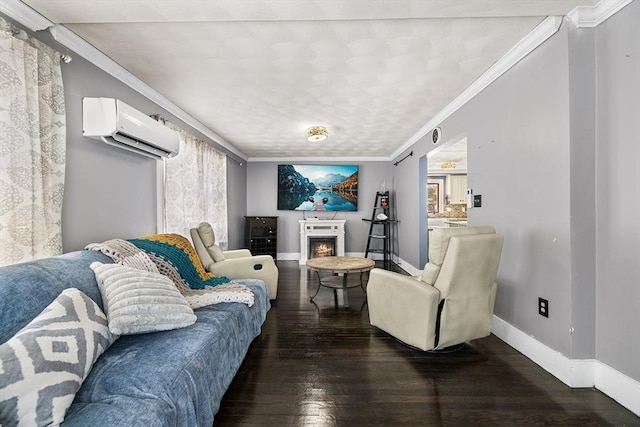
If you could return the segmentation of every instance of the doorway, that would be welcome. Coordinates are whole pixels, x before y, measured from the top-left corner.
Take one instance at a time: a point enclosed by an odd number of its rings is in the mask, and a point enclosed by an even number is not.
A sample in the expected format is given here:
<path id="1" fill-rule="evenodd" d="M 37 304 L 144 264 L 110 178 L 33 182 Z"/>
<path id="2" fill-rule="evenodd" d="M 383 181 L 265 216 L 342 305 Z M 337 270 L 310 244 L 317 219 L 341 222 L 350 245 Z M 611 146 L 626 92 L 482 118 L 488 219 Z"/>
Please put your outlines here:
<path id="1" fill-rule="evenodd" d="M 428 241 L 429 231 L 436 227 L 447 227 L 447 216 L 457 216 L 466 215 L 466 209 L 460 205 L 460 189 L 456 189 L 455 183 L 463 178 L 466 183 L 468 167 L 467 137 L 453 139 L 432 150 L 419 160 L 420 192 L 420 243 L 419 247 L 420 253 L 420 267 L 424 266 L 428 260 Z"/>

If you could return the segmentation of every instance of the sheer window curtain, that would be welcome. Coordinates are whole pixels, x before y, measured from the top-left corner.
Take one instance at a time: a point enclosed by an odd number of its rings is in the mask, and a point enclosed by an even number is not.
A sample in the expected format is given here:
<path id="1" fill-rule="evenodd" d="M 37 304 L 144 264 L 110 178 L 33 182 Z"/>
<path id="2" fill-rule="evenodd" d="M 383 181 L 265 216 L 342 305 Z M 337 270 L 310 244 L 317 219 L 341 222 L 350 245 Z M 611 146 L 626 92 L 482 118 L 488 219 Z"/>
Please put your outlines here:
<path id="1" fill-rule="evenodd" d="M 61 222 L 66 152 L 66 120 L 63 85 L 59 53 L 0 18 L 0 266 L 62 254 Z"/>
<path id="2" fill-rule="evenodd" d="M 174 130 L 179 132 L 181 138 L 179 153 L 176 157 L 164 160 L 164 196 L 163 211 L 164 232 L 180 234 L 184 236 L 189 236 L 189 229 L 195 227 L 203 221 L 210 223 L 214 229 L 218 246 L 227 250 L 228 240 L 226 165 L 226 155 L 205 142 L 168 121 L 164 121 L 165 125 Z"/>

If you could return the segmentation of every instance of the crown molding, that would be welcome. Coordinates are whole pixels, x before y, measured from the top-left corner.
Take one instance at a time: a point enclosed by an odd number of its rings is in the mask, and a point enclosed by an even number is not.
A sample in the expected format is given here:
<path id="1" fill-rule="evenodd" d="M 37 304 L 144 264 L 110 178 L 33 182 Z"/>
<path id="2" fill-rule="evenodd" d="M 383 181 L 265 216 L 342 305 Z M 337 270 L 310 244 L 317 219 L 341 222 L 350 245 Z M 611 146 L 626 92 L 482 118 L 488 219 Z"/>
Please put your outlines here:
<path id="1" fill-rule="evenodd" d="M 53 23 L 19 0 L 3 0 L 0 4 L 0 12 L 34 32 L 44 30 L 54 25 Z"/>
<path id="2" fill-rule="evenodd" d="M 522 59 L 558 31 L 562 22 L 562 17 L 556 16 L 549 16 L 504 56 L 491 67 L 479 78 L 448 105 L 435 116 L 405 143 L 392 154 L 391 158 L 397 157 L 426 135 L 443 121 L 450 116 Z M 596 27 L 634 0 L 602 0 L 594 6 L 579 6 L 566 15 L 576 27 L 583 28 Z"/>
<path id="3" fill-rule="evenodd" d="M 366 161 L 375 162 L 387 162 L 391 161 L 391 158 L 386 156 L 375 157 L 371 156 L 353 157 L 319 157 L 316 156 L 312 157 L 252 157 L 248 158 L 247 162 L 284 162 L 288 164 L 295 162 L 309 162 L 313 163 L 318 162 L 331 162 L 335 163 L 356 162 L 362 162 Z"/>
<path id="4" fill-rule="evenodd" d="M 456 98 L 435 116 L 405 143 L 389 157 L 394 158 L 400 155 L 415 143 L 425 136 L 433 129 L 472 99 L 502 75 L 558 31 L 562 22 L 562 17 L 558 16 L 550 16 L 544 20 L 499 60 L 495 63 L 481 76 L 468 87 Z"/>
<path id="5" fill-rule="evenodd" d="M 632 2 L 634 0 L 602 0 L 594 6 L 579 6 L 566 15 L 577 28 L 592 28 L 599 25 L 623 8 Z"/>
<path id="6" fill-rule="evenodd" d="M 56 41 L 84 58 L 96 66 L 128 86 L 204 135 L 239 158 L 247 161 L 247 156 L 245 155 L 219 135 L 198 121 L 186 112 L 135 76 L 83 39 L 62 25 L 55 25 L 48 28 Z"/>

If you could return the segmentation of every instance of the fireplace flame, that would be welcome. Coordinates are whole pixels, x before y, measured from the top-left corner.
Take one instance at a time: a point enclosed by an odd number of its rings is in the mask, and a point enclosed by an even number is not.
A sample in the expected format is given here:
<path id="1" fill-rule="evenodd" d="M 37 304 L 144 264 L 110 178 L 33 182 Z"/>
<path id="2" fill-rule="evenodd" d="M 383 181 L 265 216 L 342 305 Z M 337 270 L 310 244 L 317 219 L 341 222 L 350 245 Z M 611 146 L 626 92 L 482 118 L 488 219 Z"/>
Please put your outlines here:
<path id="1" fill-rule="evenodd" d="M 313 241 L 313 239 L 310 243 L 310 258 L 320 257 L 335 256 L 335 241 L 325 241 L 327 240 L 319 241 Z"/>

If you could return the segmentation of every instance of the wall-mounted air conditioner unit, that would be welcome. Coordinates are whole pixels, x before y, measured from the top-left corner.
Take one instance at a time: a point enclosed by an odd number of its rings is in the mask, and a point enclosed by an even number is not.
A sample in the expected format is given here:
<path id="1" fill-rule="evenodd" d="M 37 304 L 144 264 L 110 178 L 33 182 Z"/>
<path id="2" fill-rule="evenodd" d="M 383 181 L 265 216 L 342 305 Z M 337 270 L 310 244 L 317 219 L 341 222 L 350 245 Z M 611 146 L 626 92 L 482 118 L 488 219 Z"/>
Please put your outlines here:
<path id="1" fill-rule="evenodd" d="M 178 154 L 179 148 L 179 134 L 150 117 L 119 100 L 111 98 L 88 98 L 83 98 L 83 135 L 101 140 L 108 144 L 139 154 L 158 159 L 165 157 L 172 157 Z"/>

